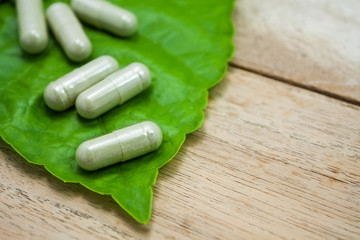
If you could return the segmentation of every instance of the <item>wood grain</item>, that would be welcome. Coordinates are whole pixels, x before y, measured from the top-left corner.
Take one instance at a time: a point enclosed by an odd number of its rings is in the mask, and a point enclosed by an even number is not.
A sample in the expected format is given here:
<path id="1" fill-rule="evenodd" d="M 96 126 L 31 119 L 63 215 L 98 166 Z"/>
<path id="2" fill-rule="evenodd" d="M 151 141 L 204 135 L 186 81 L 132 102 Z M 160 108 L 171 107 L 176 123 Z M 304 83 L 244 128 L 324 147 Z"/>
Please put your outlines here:
<path id="1" fill-rule="evenodd" d="M 353 102 L 360 104 L 360 0 L 302 0 L 298 1 L 290 0 L 238 0 L 236 4 L 234 18 L 236 33 L 234 40 L 236 48 L 232 64 L 259 73 L 284 81 Z"/>
<path id="2" fill-rule="evenodd" d="M 29 164 L 6 144 L 2 142 L 0 146 L 0 239 L 360 239 L 360 107 L 336 100 L 305 90 L 234 68 L 230 68 L 225 80 L 211 90 L 204 125 L 197 131 L 190 135 L 178 155 L 160 171 L 159 179 L 154 187 L 153 217 L 148 225 L 142 225 L 135 222 L 108 196 L 103 196 L 90 192 L 78 184 L 64 183 L 47 173 L 43 167 Z"/>

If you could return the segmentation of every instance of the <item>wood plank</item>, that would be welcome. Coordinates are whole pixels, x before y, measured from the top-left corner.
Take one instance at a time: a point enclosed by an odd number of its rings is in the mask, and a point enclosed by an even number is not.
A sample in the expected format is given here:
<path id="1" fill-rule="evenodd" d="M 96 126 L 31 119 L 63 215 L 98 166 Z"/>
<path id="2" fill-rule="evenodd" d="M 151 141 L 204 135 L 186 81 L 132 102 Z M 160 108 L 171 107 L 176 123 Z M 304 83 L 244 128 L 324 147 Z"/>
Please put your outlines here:
<path id="1" fill-rule="evenodd" d="M 159 179 L 154 187 L 154 206 L 152 219 L 148 225 L 137 224 L 108 196 L 102 196 L 91 192 L 76 184 L 64 183 L 47 173 L 43 167 L 29 164 L 4 143 L 0 143 L 0 239 L 208 239 L 360 239 L 360 108 L 319 94 L 265 78 L 231 67 L 225 80 L 211 90 L 204 125 L 197 131 L 190 135 L 178 155 L 160 171 Z"/>
<path id="2" fill-rule="evenodd" d="M 266 1 L 258 0 L 237 0 L 234 16 L 234 22 L 236 30 L 236 35 L 234 39 L 235 47 L 235 54 L 231 64 L 292 83 L 352 102 L 360 103 L 360 1 L 356 0 L 270 0 Z"/>

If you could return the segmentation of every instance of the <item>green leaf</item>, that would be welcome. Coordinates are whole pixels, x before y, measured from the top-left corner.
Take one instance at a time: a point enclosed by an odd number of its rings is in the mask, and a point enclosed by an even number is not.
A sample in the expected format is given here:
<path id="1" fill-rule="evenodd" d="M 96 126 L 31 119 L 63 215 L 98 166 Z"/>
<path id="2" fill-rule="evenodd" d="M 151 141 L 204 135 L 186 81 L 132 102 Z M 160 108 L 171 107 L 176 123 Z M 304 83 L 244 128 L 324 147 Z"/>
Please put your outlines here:
<path id="1" fill-rule="evenodd" d="M 136 61 L 146 64 L 153 74 L 153 82 L 150 88 L 126 103 L 112 110 L 95 120 L 86 120 L 78 116 L 74 108 L 61 112 L 54 112 L 45 105 L 43 98 L 43 92 L 47 84 L 83 64 L 76 64 L 69 61 L 51 34 L 49 45 L 45 52 L 35 56 L 24 53 L 19 47 L 15 9 L 11 0 L 0 4 L 0 136 L 25 158 L 32 163 L 44 165 L 47 170 L 65 182 L 76 182 L 100 194 L 108 194 L 132 216 L 141 223 L 147 223 L 151 217 L 152 187 L 158 174 L 158 169 L 171 160 L 178 151 L 185 139 L 185 135 L 199 128 L 203 120 L 203 110 L 206 106 L 208 94 L 207 90 L 222 79 L 233 51 L 232 37 L 233 29 L 231 18 L 233 7 L 233 0 L 174 0 L 170 1 L 160 0 L 145 1 L 141 0 L 113 0 L 112 2 L 132 11 L 138 16 L 139 26 L 138 33 L 129 38 L 119 38 L 86 25 L 85 30 L 93 45 L 93 52 L 89 60 L 102 55 L 111 55 L 117 59 L 121 68 Z M 117 164 L 94 172 L 83 171 L 75 162 L 75 149 L 84 141 L 145 120 L 155 121 L 163 130 L 164 142 L 157 151 L 124 163 Z M 44 1 L 46 7 L 56 1 Z"/>

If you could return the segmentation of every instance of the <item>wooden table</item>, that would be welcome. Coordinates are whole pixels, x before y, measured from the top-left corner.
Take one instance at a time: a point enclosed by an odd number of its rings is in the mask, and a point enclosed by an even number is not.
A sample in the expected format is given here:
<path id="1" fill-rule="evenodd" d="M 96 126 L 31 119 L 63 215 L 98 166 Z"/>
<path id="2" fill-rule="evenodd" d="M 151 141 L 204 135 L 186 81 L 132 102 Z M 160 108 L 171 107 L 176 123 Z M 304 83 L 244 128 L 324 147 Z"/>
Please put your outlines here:
<path id="1" fill-rule="evenodd" d="M 0 143 L 0 239 L 218 239 L 360 239 L 360 0 L 239 0 L 236 4 L 234 20 L 237 33 L 234 39 L 236 51 L 225 79 L 210 91 L 209 105 L 205 112 L 205 122 L 199 130 L 189 135 L 186 142 L 175 159 L 161 169 L 159 178 L 154 188 L 153 216 L 148 225 L 138 224 L 130 217 L 108 196 L 100 196 L 76 184 L 65 184 L 47 172 L 43 167 L 29 164 L 4 142 Z"/>

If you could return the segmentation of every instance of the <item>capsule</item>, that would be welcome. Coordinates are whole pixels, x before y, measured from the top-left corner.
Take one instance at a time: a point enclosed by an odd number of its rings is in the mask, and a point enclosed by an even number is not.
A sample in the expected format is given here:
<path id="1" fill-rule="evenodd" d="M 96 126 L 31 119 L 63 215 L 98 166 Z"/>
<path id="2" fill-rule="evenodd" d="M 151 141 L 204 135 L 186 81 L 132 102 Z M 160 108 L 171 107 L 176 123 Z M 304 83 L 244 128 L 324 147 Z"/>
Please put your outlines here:
<path id="1" fill-rule="evenodd" d="M 113 58 L 109 56 L 102 56 L 97 58 L 81 67 L 76 69 L 69 73 L 50 83 L 46 88 L 44 92 L 44 99 L 46 104 L 52 109 L 58 111 L 62 111 L 74 105 L 76 99 L 79 94 L 90 87 L 103 79 L 110 74 L 114 72 L 118 69 L 118 65 L 117 61 Z"/>
<path id="2" fill-rule="evenodd" d="M 151 74 L 148 68 L 144 65 L 140 63 L 132 63 L 126 67 L 113 73 L 103 80 L 84 91 L 78 97 L 75 104 L 78 114 L 87 119 L 92 119 L 97 117 L 118 105 L 123 103 L 141 92 L 151 84 Z"/>
<path id="3" fill-rule="evenodd" d="M 120 162 L 126 161 L 153 151 L 159 148 L 163 138 L 161 129 L 153 122 L 149 121 L 145 121 L 113 132 L 87 141 L 81 144 L 76 151 L 76 158 L 78 165 L 84 169 L 92 171 L 101 168 Z"/>
<path id="4" fill-rule="evenodd" d="M 20 44 L 23 50 L 29 53 L 34 54 L 38 53 L 42 51 L 47 47 L 48 41 L 48 35 L 46 26 L 45 17 L 43 11 L 43 5 L 42 0 L 16 0 L 16 6 L 19 29 Z"/>
<path id="5" fill-rule="evenodd" d="M 87 58 L 91 54 L 92 48 L 91 44 L 82 27 L 79 21 L 76 17 L 71 9 L 66 3 L 56 2 L 49 7 L 46 12 L 46 16 L 53 32 L 56 38 L 64 50 L 66 54 L 71 60 L 76 61 L 82 61 Z"/>
<path id="6" fill-rule="evenodd" d="M 132 13 L 106 1 L 100 0 L 72 0 L 71 5 L 76 15 L 83 21 L 98 28 L 106 30 L 114 34 L 119 36 L 126 37 L 130 36 L 135 33 L 137 29 L 138 23 L 136 16 Z"/>

